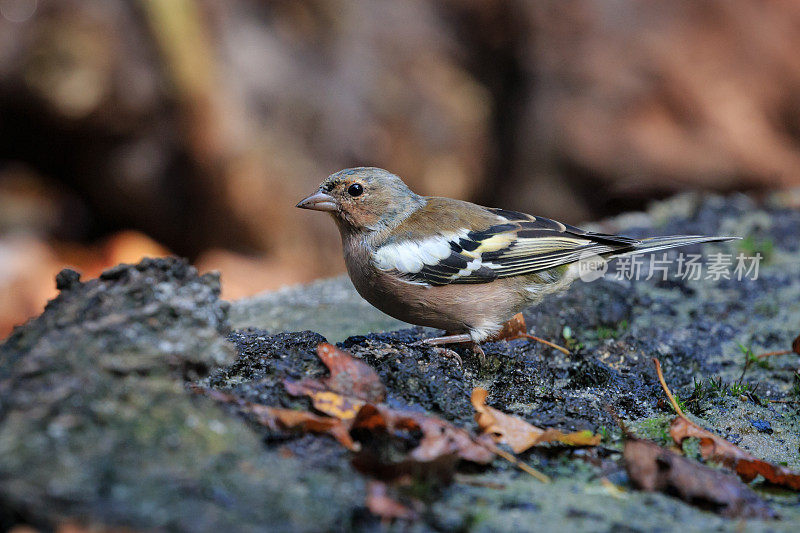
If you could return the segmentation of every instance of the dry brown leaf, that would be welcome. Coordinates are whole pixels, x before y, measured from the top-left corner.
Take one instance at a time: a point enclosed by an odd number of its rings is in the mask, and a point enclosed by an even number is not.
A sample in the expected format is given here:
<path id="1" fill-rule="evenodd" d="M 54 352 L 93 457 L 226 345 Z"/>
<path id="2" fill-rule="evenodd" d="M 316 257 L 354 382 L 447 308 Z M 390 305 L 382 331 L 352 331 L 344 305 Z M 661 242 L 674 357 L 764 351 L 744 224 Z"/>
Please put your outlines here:
<path id="1" fill-rule="evenodd" d="M 284 386 L 289 393 L 295 396 L 306 395 L 310 397 L 315 408 L 321 412 L 342 420 L 349 420 L 354 418 L 365 402 L 356 398 L 341 395 L 341 394 L 324 389 L 320 383 L 313 380 L 304 380 L 300 382 L 293 382 L 285 379 Z"/>
<path id="2" fill-rule="evenodd" d="M 544 429 L 534 426 L 515 416 L 506 414 L 485 404 L 488 393 L 484 388 L 474 388 L 472 395 L 472 403 L 476 411 L 475 419 L 483 433 L 491 435 L 496 442 L 508 444 L 515 453 L 521 453 L 535 445 L 550 442 L 558 442 L 569 445 L 578 446 L 593 446 L 599 444 L 601 435 L 594 435 L 588 430 L 580 431 L 566 434 L 556 429 Z"/>
<path id="3" fill-rule="evenodd" d="M 394 482 L 401 482 L 412 478 L 447 484 L 451 481 L 460 460 L 483 464 L 489 463 L 494 457 L 493 442 L 474 437 L 464 430 L 437 418 L 420 413 L 395 410 L 383 405 L 366 404 L 351 423 L 351 436 L 361 444 L 361 451 L 353 458 L 353 465 L 360 471 L 378 479 Z"/>
<path id="4" fill-rule="evenodd" d="M 746 482 L 752 481 L 760 473 L 768 482 L 795 490 L 800 490 L 800 474 L 791 471 L 781 466 L 775 465 L 757 458 L 721 437 L 699 426 L 688 419 L 678 405 L 664 379 L 660 363 L 657 358 L 653 358 L 659 381 L 669 400 L 678 415 L 672 422 L 670 426 L 670 434 L 677 445 L 681 446 L 685 438 L 694 437 L 700 440 L 701 455 L 705 458 L 721 463 L 733 470 Z"/>
<path id="5" fill-rule="evenodd" d="M 358 446 L 350 437 L 348 424 L 337 418 L 325 417 L 308 412 L 267 406 L 246 401 L 234 395 L 194 385 L 189 388 L 194 392 L 204 395 L 219 402 L 234 405 L 244 414 L 250 414 L 256 422 L 275 431 L 296 431 L 327 434 L 333 437 L 341 444 L 351 450 L 357 450 Z"/>
<path id="6" fill-rule="evenodd" d="M 626 471 L 633 484 L 642 490 L 662 492 L 678 496 L 685 501 L 701 508 L 713 511 L 728 517 L 755 518 L 769 519 L 776 518 L 775 514 L 758 495 L 733 475 L 722 471 L 713 469 L 698 463 L 669 450 L 664 449 L 652 442 L 639 439 L 627 439 L 623 453 Z"/>
<path id="7" fill-rule="evenodd" d="M 317 354 L 324 364 L 329 368 L 331 375 L 326 379 L 321 381 L 329 390 L 360 399 L 370 403 L 377 403 L 384 400 L 386 393 L 385 388 L 376 372 L 367 364 L 355 358 L 348 353 L 328 343 L 323 343 L 317 346 Z"/>
<path id="8" fill-rule="evenodd" d="M 380 430 L 393 434 L 404 432 L 421 432 L 422 436 L 417 446 L 408 453 L 412 459 L 423 462 L 430 462 L 446 455 L 454 455 L 461 459 L 482 464 L 490 462 L 494 455 L 487 442 L 474 438 L 470 433 L 443 420 L 417 412 L 395 410 L 383 405 L 366 404 L 359 412 L 352 425 L 352 430 L 366 429 L 372 432 Z"/>
<path id="9" fill-rule="evenodd" d="M 353 419 L 364 404 L 368 402 L 381 402 L 385 396 L 385 388 L 374 370 L 365 363 L 354 358 L 346 352 L 326 343 L 322 343 L 317 348 L 317 354 L 330 371 L 330 376 L 323 379 L 306 379 L 296 382 L 285 380 L 283 385 L 291 395 L 306 395 L 310 397 L 315 408 L 324 413 L 343 420 Z"/>
<path id="10" fill-rule="evenodd" d="M 793 343 L 792 344 L 792 351 L 797 354 L 800 355 L 800 335 L 798 335 L 798 337 L 794 339 Z"/>
<path id="11" fill-rule="evenodd" d="M 752 481 L 757 475 L 761 475 L 770 483 L 796 490 L 800 490 L 800 474 L 791 471 L 784 467 L 759 459 L 719 436 L 714 434 L 695 424 L 686 418 L 679 416 L 672 421 L 670 428 L 670 433 L 675 442 L 680 446 L 685 439 L 691 437 L 699 438 L 700 444 L 700 450 L 703 458 L 721 463 L 735 471 L 745 482 Z"/>
<path id="12" fill-rule="evenodd" d="M 511 340 L 521 338 L 528 334 L 528 331 L 526 323 L 524 319 L 523 313 L 519 312 L 503 325 L 502 329 L 491 337 L 490 341 L 507 340 Z"/>

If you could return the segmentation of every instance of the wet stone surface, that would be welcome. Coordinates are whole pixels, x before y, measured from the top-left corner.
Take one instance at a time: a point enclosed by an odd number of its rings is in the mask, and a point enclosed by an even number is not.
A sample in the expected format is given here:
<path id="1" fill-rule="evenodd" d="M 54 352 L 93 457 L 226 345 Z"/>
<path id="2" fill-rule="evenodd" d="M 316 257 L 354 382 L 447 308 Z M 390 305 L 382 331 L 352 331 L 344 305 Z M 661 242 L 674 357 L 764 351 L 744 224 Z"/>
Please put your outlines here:
<path id="1" fill-rule="evenodd" d="M 0 348 L 0 531 L 22 523 L 49 530 L 65 523 L 183 531 L 261 531 L 266 523 L 297 530 L 345 528 L 362 499 L 363 481 L 350 470 L 309 470 L 305 464 L 268 447 L 237 415 L 187 391 L 185 381 L 201 378 L 212 368 L 235 361 L 235 346 L 226 341 L 228 304 L 219 300 L 219 280 L 212 275 L 201 276 L 183 261 L 164 259 L 111 269 L 98 279 L 82 283 L 68 271 L 58 277 L 62 291 L 41 316 L 15 331 Z M 315 501 L 340 501 L 340 505 L 316 505 Z"/>
<path id="2" fill-rule="evenodd" d="M 667 380 L 694 420 L 762 458 L 800 471 L 800 400 L 794 379 L 798 356 L 771 357 L 765 365 L 751 364 L 742 378 L 745 357 L 739 345 L 758 353 L 788 348 L 800 329 L 800 249 L 797 245 L 800 212 L 765 202 L 759 206 L 744 196 L 704 199 L 686 196 L 655 205 L 648 214 L 625 215 L 596 228 L 639 236 L 678 233 L 750 235 L 747 241 L 691 248 L 684 253 L 765 253 L 758 280 L 680 280 L 672 272 L 669 279 L 616 280 L 611 276 L 589 283 L 577 282 L 570 290 L 524 312 L 532 333 L 571 348 L 569 356 L 535 342 L 516 340 L 484 344 L 486 364 L 482 367 L 469 351 L 456 347 L 464 366 L 437 349 L 412 345 L 435 330 L 401 325 L 362 303 L 346 279 L 339 278 L 233 303 L 230 311 L 217 297 L 216 279 L 199 276 L 180 261 L 162 260 L 117 269 L 98 280 L 81 284 L 68 272 L 58 278 L 63 291 L 42 316 L 17 331 L 0 349 L 0 525 L 24 522 L 49 526 L 71 520 L 100 524 L 179 529 L 374 530 L 381 525 L 364 507 L 365 479 L 351 467 L 351 454 L 327 436 L 294 436 L 266 429 L 233 408 L 187 392 L 186 382 L 195 382 L 251 402 L 311 411 L 309 399 L 288 395 L 282 381 L 328 375 L 314 350 L 327 337 L 373 367 L 387 388 L 388 405 L 435 414 L 465 429 L 476 430 L 469 393 L 478 385 L 489 390 L 488 404 L 535 424 L 565 430 L 591 429 L 604 435 L 600 447 L 574 450 L 550 446 L 526 451 L 521 457 L 556 480 L 547 486 L 502 461 L 464 469 L 459 480 L 430 498 L 420 521 L 396 526 L 404 530 L 516 530 L 556 528 L 579 531 L 664 530 L 664 524 L 680 523 L 685 531 L 734 530 L 741 525 L 667 496 L 633 491 L 620 464 L 621 434 L 608 410 L 612 408 L 637 435 L 668 445 L 670 412 L 657 381 L 651 357 L 660 358 Z M 790 531 L 800 516 L 798 494 L 768 489 L 757 481 L 752 486 L 782 518 L 778 521 L 748 521 L 748 530 Z M 610 489 L 604 478 L 623 489 Z"/>

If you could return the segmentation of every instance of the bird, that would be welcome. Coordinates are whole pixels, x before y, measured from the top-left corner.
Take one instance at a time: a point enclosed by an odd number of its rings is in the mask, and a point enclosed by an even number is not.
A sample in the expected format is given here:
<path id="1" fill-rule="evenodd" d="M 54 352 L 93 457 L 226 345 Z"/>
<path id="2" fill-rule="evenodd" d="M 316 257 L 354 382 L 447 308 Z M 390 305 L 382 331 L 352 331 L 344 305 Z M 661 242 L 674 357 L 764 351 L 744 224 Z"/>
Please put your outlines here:
<path id="1" fill-rule="evenodd" d="M 611 258 L 625 255 L 646 253 L 699 243 L 728 241 L 735 237 L 692 235 L 638 238 L 587 231 L 551 219 L 500 208 L 491 208 L 456 199 L 424 196 L 415 193 L 395 174 L 375 166 L 343 169 L 328 176 L 314 193 L 301 200 L 295 207 L 330 213 L 339 229 L 347 272 L 358 294 L 380 311 L 407 323 L 445 330 L 445 335 L 423 340 L 431 346 L 467 342 L 479 356 L 484 356 L 479 344 L 495 336 L 508 320 L 523 309 L 567 288 L 578 277 L 580 260 L 589 257 Z"/>

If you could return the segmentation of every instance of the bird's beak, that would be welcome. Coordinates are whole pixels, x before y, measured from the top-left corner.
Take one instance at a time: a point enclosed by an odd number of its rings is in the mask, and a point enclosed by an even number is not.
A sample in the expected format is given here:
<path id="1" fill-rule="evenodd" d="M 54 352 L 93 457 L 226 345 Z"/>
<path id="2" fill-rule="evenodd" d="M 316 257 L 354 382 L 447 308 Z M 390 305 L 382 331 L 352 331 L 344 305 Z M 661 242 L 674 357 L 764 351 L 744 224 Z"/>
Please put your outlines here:
<path id="1" fill-rule="evenodd" d="M 296 206 L 299 208 L 330 212 L 339 210 L 338 206 L 333 197 L 325 193 L 319 191 L 300 201 Z"/>

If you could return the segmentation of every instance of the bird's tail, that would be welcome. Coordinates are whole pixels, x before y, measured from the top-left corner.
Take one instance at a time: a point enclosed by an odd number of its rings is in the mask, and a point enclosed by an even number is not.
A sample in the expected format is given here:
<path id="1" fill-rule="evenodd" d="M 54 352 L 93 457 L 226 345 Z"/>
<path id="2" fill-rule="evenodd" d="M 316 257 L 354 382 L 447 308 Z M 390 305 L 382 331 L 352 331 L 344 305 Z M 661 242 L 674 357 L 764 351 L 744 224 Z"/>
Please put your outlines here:
<path id="1" fill-rule="evenodd" d="M 609 257 L 619 257 L 637 254 L 648 253 L 679 247 L 708 242 L 722 242 L 739 239 L 741 237 L 719 236 L 679 235 L 674 236 L 669 236 L 645 238 L 633 245 L 633 250 L 630 249 L 618 254 L 614 254 Z"/>

